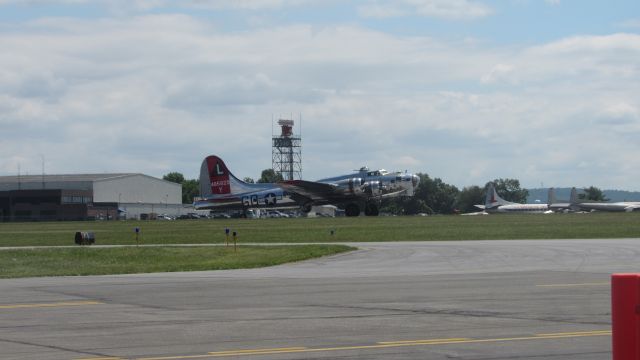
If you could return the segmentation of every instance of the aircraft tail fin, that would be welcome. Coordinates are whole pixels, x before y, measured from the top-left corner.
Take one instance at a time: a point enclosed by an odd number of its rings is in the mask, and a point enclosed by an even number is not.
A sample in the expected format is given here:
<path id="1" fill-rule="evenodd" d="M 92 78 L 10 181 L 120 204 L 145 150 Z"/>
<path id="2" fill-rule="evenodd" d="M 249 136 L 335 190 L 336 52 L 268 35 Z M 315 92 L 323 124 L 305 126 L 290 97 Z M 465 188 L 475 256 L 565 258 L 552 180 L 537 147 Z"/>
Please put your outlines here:
<path id="1" fill-rule="evenodd" d="M 503 205 L 514 204 L 503 199 L 498 195 L 496 190 L 494 184 L 490 182 L 488 185 L 485 200 L 485 208 L 489 208 L 488 209 L 502 205 Z"/>
<path id="2" fill-rule="evenodd" d="M 224 195 L 234 193 L 234 188 L 238 188 L 245 184 L 244 182 L 236 178 L 228 169 L 223 160 L 219 157 L 214 155 L 210 155 L 203 160 L 200 172 L 200 196 L 205 198 L 217 195 Z"/>
<path id="3" fill-rule="evenodd" d="M 548 199 L 547 204 L 549 205 L 557 203 L 557 200 L 555 190 L 552 186 L 548 191 Z"/>
<path id="4" fill-rule="evenodd" d="M 577 190 L 574 186 L 571 190 L 570 199 L 570 201 L 569 199 L 570 204 L 577 204 L 578 202 Z"/>

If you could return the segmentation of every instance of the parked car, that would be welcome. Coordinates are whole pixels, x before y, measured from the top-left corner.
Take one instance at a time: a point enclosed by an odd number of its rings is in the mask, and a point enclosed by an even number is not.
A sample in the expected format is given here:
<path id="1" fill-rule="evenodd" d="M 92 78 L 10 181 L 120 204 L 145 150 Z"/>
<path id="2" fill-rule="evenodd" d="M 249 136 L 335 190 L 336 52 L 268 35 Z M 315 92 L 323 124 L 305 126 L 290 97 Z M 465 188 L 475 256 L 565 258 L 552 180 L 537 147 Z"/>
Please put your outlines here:
<path id="1" fill-rule="evenodd" d="M 231 218 L 231 216 L 225 213 L 214 213 L 210 215 L 210 218 L 215 219 L 227 219 Z"/>
<path id="2" fill-rule="evenodd" d="M 184 214 L 179 216 L 178 219 L 200 219 L 201 217 L 200 215 L 193 213 L 187 213 L 189 214 Z"/>

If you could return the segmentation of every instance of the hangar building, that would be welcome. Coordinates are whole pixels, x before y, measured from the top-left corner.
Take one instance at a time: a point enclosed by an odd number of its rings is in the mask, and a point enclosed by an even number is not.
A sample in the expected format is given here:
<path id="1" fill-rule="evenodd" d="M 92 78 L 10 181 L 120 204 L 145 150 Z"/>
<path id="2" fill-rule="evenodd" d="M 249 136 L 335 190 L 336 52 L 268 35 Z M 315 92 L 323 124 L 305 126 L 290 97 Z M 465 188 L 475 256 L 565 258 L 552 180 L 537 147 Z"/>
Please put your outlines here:
<path id="1" fill-rule="evenodd" d="M 138 173 L 112 173 L 106 174 L 44 175 L 0 176 L 0 221 L 51 220 L 76 220 L 97 219 L 140 218 L 141 214 L 157 213 L 162 214 L 179 215 L 187 211 L 182 204 L 182 185 Z"/>

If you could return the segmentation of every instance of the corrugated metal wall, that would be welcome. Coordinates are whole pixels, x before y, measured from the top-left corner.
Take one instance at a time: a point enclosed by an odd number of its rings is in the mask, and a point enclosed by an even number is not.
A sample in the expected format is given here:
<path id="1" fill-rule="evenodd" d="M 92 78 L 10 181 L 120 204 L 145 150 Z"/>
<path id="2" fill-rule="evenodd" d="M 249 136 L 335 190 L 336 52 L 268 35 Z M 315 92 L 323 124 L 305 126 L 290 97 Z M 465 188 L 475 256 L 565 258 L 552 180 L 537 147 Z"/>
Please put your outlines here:
<path id="1" fill-rule="evenodd" d="M 120 178 L 99 180 L 94 183 L 94 202 L 142 203 L 163 205 L 166 204 L 182 204 L 182 185 L 140 174 Z"/>

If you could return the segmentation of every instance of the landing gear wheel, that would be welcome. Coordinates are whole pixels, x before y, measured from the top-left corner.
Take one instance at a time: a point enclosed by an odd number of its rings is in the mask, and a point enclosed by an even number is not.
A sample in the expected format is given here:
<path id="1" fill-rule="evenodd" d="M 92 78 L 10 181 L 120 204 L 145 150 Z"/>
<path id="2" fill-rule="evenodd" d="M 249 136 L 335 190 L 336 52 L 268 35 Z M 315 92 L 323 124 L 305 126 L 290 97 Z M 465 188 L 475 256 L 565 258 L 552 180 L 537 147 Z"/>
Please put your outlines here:
<path id="1" fill-rule="evenodd" d="M 305 203 L 307 204 L 303 204 L 300 208 L 301 213 L 305 216 L 307 216 L 309 212 L 310 212 L 312 208 L 312 204 L 310 203 Z"/>
<path id="2" fill-rule="evenodd" d="M 359 216 L 360 212 L 360 208 L 357 204 L 353 203 L 349 204 L 348 204 L 345 209 L 345 215 L 348 217 L 354 217 Z"/>
<path id="3" fill-rule="evenodd" d="M 367 203 L 365 206 L 364 211 L 366 216 L 378 216 L 379 214 L 379 210 L 377 204 L 373 203 Z"/>

